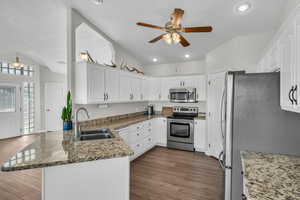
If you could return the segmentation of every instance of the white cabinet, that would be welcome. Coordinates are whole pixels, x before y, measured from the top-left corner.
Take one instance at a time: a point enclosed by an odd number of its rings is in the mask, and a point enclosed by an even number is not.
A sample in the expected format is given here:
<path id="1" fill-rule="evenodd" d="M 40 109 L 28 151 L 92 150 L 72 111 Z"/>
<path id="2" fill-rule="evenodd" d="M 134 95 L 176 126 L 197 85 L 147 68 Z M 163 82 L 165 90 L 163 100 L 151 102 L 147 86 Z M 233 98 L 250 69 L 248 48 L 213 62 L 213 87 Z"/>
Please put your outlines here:
<path id="1" fill-rule="evenodd" d="M 258 64 L 258 72 L 268 72 L 280 69 L 280 104 L 282 109 L 285 110 L 300 113 L 299 99 L 300 95 L 299 91 L 300 79 L 300 70 L 299 66 L 300 62 L 300 15 L 299 8 L 295 15 L 288 17 L 279 30 L 279 31 L 269 45 L 269 49 Z"/>
<path id="2" fill-rule="evenodd" d="M 131 91 L 132 99 L 130 100 L 135 101 L 140 101 L 141 99 L 141 85 L 140 78 L 136 77 L 130 77 L 130 83 Z"/>
<path id="3" fill-rule="evenodd" d="M 141 85 L 140 78 L 129 74 L 125 72 L 121 72 L 120 75 L 120 101 L 140 101 L 141 99 Z"/>
<path id="4" fill-rule="evenodd" d="M 130 101 L 132 100 L 131 85 L 131 78 L 128 74 L 120 73 L 120 88 L 119 86 L 120 90 L 120 101 Z"/>
<path id="5" fill-rule="evenodd" d="M 150 101 L 169 101 L 169 91 L 171 88 L 186 87 L 197 88 L 197 101 L 206 101 L 205 76 L 201 76 L 167 77 L 148 78 L 127 72 L 114 69 L 98 64 L 82 62 L 76 64 L 75 77 L 75 99 L 74 103 L 79 104 L 89 104 L 110 103 L 127 102 Z"/>
<path id="6" fill-rule="evenodd" d="M 167 122 L 166 118 L 155 118 L 157 119 L 153 119 L 153 126 L 154 140 L 157 145 L 162 146 L 167 146 Z"/>
<path id="7" fill-rule="evenodd" d="M 202 76 L 196 76 L 198 77 L 194 78 L 193 83 L 194 81 L 194 85 L 196 88 L 196 94 L 197 92 L 196 97 L 197 101 L 206 101 L 206 79 L 205 75 L 200 75 Z"/>
<path id="8" fill-rule="evenodd" d="M 111 69 L 105 69 L 105 93 L 104 100 L 107 102 L 115 102 L 119 101 L 119 94 L 120 96 L 119 86 L 120 82 L 119 84 L 120 79 L 119 75 L 119 71 Z"/>
<path id="9" fill-rule="evenodd" d="M 149 88 L 150 86 L 149 92 L 150 90 L 149 99 L 149 100 L 156 101 L 160 101 L 162 97 L 161 94 L 161 79 L 159 78 L 151 78 L 149 82 Z"/>
<path id="10" fill-rule="evenodd" d="M 300 112 L 299 101 L 299 81 L 300 75 L 299 71 L 300 57 L 299 55 L 300 51 L 299 47 L 300 43 L 300 32 L 299 25 L 295 22 L 287 29 L 283 33 L 281 37 L 278 42 L 279 54 L 279 59 L 281 71 L 281 85 L 280 83 L 281 89 L 281 95 L 280 100 L 281 108 L 288 111 Z"/>
<path id="11" fill-rule="evenodd" d="M 205 152 L 206 150 L 206 121 L 204 120 L 195 120 L 194 123 L 194 146 L 196 151 Z"/>
<path id="12" fill-rule="evenodd" d="M 135 124 L 125 128 L 118 130 L 119 134 L 127 144 L 131 147 L 135 154 L 131 156 L 131 160 L 133 160 L 139 156 L 143 154 L 152 148 L 156 145 L 165 146 L 167 145 L 167 127 L 166 119 L 164 118 L 157 118 L 149 120 L 139 123 Z"/>
<path id="13" fill-rule="evenodd" d="M 104 101 L 105 85 L 105 71 L 103 67 L 99 67 L 99 65 L 88 63 L 87 63 L 81 62 L 83 63 L 79 63 L 76 65 L 75 74 L 75 103 L 80 104 L 89 104 L 100 103 Z"/>
<path id="14" fill-rule="evenodd" d="M 141 91 L 141 95 L 140 99 L 141 101 L 145 101 L 149 100 L 149 96 L 150 92 L 149 93 L 150 86 L 149 88 L 149 83 L 148 79 L 142 78 L 141 80 L 140 78 Z"/>

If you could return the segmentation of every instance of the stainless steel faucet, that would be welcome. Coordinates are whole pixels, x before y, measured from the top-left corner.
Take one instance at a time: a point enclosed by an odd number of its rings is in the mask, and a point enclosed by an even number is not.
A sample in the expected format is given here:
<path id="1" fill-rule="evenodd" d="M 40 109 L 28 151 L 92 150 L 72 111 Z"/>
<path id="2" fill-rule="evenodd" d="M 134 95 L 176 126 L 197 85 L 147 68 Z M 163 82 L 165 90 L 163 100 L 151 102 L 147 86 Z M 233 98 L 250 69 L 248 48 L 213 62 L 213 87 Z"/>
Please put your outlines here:
<path id="1" fill-rule="evenodd" d="M 78 124 L 78 113 L 82 110 L 87 114 L 85 115 L 89 118 L 87 119 L 91 118 L 89 116 L 88 110 L 86 108 L 82 107 L 81 107 L 77 109 L 75 115 L 75 136 L 74 134 L 75 139 L 79 138 L 80 134 L 80 128 Z"/>

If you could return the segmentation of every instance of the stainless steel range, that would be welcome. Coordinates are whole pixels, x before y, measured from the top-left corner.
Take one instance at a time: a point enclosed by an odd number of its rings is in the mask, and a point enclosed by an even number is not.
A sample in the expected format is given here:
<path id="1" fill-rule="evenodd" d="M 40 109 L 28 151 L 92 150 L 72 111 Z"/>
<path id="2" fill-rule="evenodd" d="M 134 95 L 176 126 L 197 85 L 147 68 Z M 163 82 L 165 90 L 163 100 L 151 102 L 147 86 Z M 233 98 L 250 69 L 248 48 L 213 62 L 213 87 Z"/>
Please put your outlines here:
<path id="1" fill-rule="evenodd" d="M 180 150 L 194 151 L 194 119 L 198 114 L 198 108 L 194 107 L 174 107 L 173 110 L 173 116 L 168 117 L 167 120 L 167 134 L 168 132 L 167 141 L 167 145 L 169 148 L 182 149 Z"/>

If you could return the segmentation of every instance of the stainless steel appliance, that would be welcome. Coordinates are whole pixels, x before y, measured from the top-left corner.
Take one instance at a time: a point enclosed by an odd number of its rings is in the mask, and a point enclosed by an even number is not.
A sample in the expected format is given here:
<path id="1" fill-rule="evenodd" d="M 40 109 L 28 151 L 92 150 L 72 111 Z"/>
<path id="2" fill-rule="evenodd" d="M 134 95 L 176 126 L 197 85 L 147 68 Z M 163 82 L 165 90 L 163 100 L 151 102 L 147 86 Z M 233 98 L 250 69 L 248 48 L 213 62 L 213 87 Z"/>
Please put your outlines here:
<path id="1" fill-rule="evenodd" d="M 283 111 L 280 106 L 280 73 L 267 73 L 247 74 L 243 72 L 228 72 L 226 77 L 224 93 L 222 103 L 221 122 L 223 120 L 222 129 L 223 144 L 224 150 L 219 157 L 221 166 L 225 171 L 225 200 L 238 200 L 242 199 L 243 188 L 242 179 L 242 168 L 241 164 L 240 151 L 246 150 L 247 151 L 264 152 L 284 154 L 299 155 L 300 151 L 299 145 L 300 141 L 299 127 L 300 121 L 300 114 Z"/>
<path id="2" fill-rule="evenodd" d="M 196 88 L 174 88 L 169 90 L 170 101 L 172 102 L 179 103 L 193 103 L 197 102 L 196 93 Z"/>
<path id="3" fill-rule="evenodd" d="M 198 108 L 194 107 L 174 107 L 173 110 L 173 115 L 167 118 L 167 145 L 169 148 L 182 149 L 180 150 L 194 151 L 194 119 L 198 114 Z"/>
<path id="4" fill-rule="evenodd" d="M 148 105 L 147 108 L 147 114 L 149 115 L 153 115 L 154 113 L 154 106 L 152 105 Z"/>

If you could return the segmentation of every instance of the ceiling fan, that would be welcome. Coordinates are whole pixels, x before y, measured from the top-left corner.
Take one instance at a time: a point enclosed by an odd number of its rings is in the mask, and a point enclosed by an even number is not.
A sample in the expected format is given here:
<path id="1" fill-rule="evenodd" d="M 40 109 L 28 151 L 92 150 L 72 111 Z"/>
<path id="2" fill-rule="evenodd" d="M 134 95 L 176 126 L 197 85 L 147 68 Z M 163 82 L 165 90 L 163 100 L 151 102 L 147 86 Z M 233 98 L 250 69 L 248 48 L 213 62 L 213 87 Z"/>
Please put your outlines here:
<path id="1" fill-rule="evenodd" d="M 184 10 L 178 8 L 177 7 L 171 15 L 171 20 L 164 25 L 166 26 L 163 27 L 140 22 L 137 23 L 138 26 L 143 26 L 145 27 L 159 29 L 164 31 L 167 32 L 149 41 L 149 43 L 154 43 L 162 39 L 163 39 L 169 44 L 175 44 L 180 43 L 183 47 L 187 47 L 191 44 L 179 33 L 185 33 L 206 32 L 212 32 L 213 28 L 211 26 L 199 27 L 185 27 L 187 28 L 182 27 L 181 23 L 184 12 Z"/>

